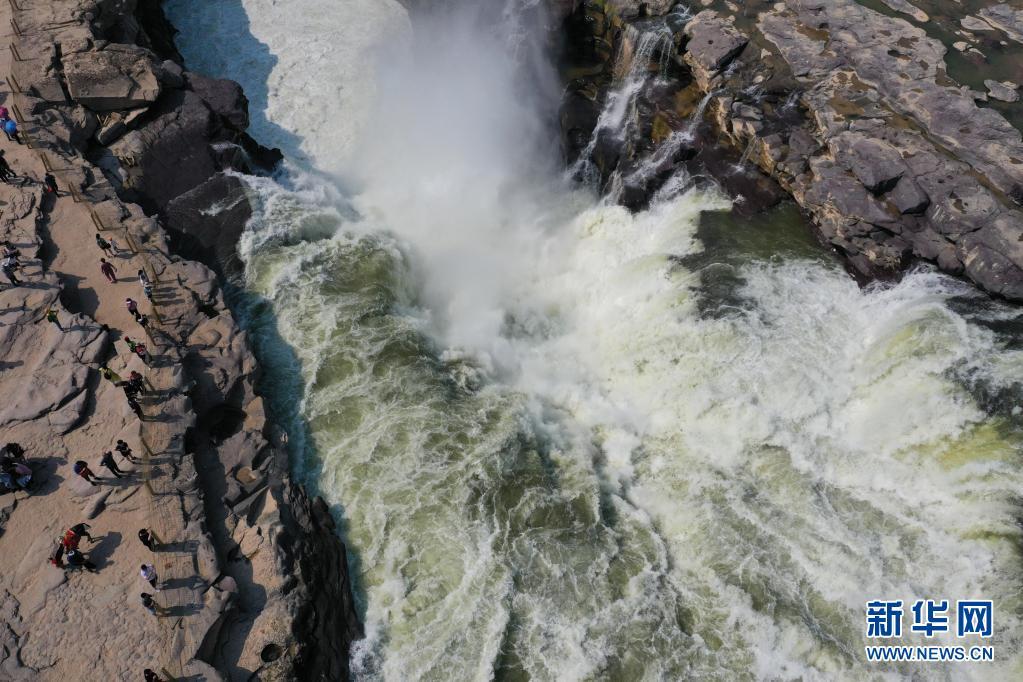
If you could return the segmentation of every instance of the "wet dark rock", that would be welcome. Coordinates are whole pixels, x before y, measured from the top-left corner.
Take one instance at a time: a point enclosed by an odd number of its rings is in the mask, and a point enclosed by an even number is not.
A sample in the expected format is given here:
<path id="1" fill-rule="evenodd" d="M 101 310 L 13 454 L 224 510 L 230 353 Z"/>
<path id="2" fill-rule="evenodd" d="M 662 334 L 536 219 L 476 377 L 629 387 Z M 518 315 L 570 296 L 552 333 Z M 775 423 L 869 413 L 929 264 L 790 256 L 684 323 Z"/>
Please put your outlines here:
<path id="1" fill-rule="evenodd" d="M 851 267 L 862 277 L 890 277 L 921 258 L 949 273 L 966 277 L 991 293 L 1023 301 L 1023 211 L 1023 136 L 996 109 L 977 107 L 984 95 L 950 81 L 945 62 L 946 47 L 906 20 L 893 18 L 851 0 L 815 0 L 811 2 L 727 4 L 728 10 L 703 10 L 683 25 L 685 37 L 675 48 L 691 75 L 672 75 L 661 87 L 675 92 L 673 104 L 658 99 L 647 115 L 639 105 L 635 131 L 657 130 L 648 140 L 640 137 L 610 154 L 598 138 L 592 159 L 607 179 L 609 168 L 636 168 L 657 157 L 659 147 L 684 127 L 696 125 L 698 154 L 688 168 L 711 173 L 741 207 L 757 192 L 756 166 L 794 198 L 813 220 L 822 238 L 846 257 Z M 588 81 L 586 115 L 572 115 L 572 154 L 580 154 L 590 136 L 584 134 L 616 80 L 605 77 Z M 998 30 L 1014 40 L 1023 12 L 1003 2 L 969 19 L 991 36 Z M 625 180 L 620 199 L 629 207 L 640 208 L 670 175 L 655 163 L 642 184 Z M 711 92 L 705 123 L 686 121 L 692 103 Z M 1011 100 L 1016 93 L 1009 82 L 988 82 L 992 96 Z M 903 3 L 890 1 L 889 5 L 922 21 L 917 11 Z M 729 153 L 708 153 L 708 146 L 730 146 L 732 162 L 720 163 Z M 612 35 L 622 44 L 628 23 Z M 714 135 L 698 132 L 712 124 Z"/>
<path id="2" fill-rule="evenodd" d="M 185 76 L 190 89 L 201 97 L 208 107 L 232 128 L 241 131 L 245 130 L 249 125 L 248 102 L 240 85 L 236 82 L 224 79 L 216 79 L 189 72 Z"/>
<path id="3" fill-rule="evenodd" d="M 187 257 L 199 260 L 219 270 L 232 274 L 238 273 L 242 267 L 237 254 L 237 243 L 252 212 L 244 184 L 235 176 L 218 173 L 209 178 L 202 184 L 176 197 L 169 202 L 163 214 L 166 226 L 179 236 L 175 244 L 177 251 Z"/>

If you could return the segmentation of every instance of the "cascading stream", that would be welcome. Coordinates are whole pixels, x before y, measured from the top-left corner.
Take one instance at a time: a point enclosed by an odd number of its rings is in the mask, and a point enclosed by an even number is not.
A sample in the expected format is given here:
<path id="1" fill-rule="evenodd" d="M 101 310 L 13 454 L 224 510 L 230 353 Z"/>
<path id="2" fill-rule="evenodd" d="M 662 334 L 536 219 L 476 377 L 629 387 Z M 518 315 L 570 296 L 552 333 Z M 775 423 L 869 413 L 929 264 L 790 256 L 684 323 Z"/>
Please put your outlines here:
<path id="1" fill-rule="evenodd" d="M 814 248 L 790 243 L 796 227 L 733 223 L 708 231 L 729 202 L 710 190 L 682 189 L 635 216 L 567 183 L 545 118 L 550 71 L 523 73 L 518 64 L 543 62 L 525 38 L 539 30 L 512 9 L 516 28 L 501 32 L 468 10 L 417 21 L 412 33 L 399 6 L 385 2 L 170 1 L 167 6 L 190 67 L 240 80 L 261 110 L 254 133 L 264 144 L 281 145 L 292 161 L 279 179 L 248 178 L 257 211 L 239 247 L 247 272 L 243 311 L 266 370 L 265 393 L 291 434 L 298 465 L 341 513 L 367 629 L 352 658 L 358 679 L 858 679 L 880 673 L 922 679 L 1008 679 L 1020 671 L 1020 432 L 1011 415 L 985 412 L 977 387 L 1008 390 L 1023 380 L 1023 358 L 996 329 L 1017 317 L 945 276 L 918 271 L 894 286 L 862 289 Z M 996 663 L 914 667 L 866 663 L 863 602 L 873 598 L 961 598 L 990 597 L 996 603 Z M 737 274 L 725 298 L 707 286 L 724 263 Z"/>

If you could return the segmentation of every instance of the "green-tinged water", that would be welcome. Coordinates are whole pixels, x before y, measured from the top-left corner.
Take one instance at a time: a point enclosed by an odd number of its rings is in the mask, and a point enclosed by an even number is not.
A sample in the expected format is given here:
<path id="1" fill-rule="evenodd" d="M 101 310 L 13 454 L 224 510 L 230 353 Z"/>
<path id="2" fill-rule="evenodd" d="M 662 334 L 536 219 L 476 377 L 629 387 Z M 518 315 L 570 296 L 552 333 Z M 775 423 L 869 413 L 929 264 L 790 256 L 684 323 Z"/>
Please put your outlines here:
<path id="1" fill-rule="evenodd" d="M 568 184 L 544 135 L 545 126 L 502 43 L 485 30 L 453 20 L 417 27 L 418 42 L 390 41 L 375 70 L 340 77 L 327 55 L 307 55 L 306 68 L 321 74 L 314 96 L 279 80 L 269 96 L 316 107 L 343 138 L 363 141 L 341 159 L 329 125 L 302 132 L 301 149 L 312 167 L 290 167 L 278 180 L 248 179 L 257 212 L 239 248 L 246 267 L 241 307 L 266 373 L 263 390 L 291 436 L 297 468 L 339 513 L 367 635 L 352 651 L 355 676 L 365 680 L 1012 679 L 1021 677 L 1020 432 L 1015 402 L 1023 376 L 1018 314 L 939 274 L 922 270 L 891 286 L 861 289 L 815 245 L 791 208 L 744 220 L 715 191 L 689 189 L 635 216 Z M 865 660 L 865 602 L 872 600 L 961 599 L 981 597 L 995 600 L 994 664 L 876 664 Z M 260 50 L 290 50 L 289 10 L 245 0 Z M 338 40 L 363 34 L 377 17 L 370 8 L 342 13 L 306 0 Z M 351 89 L 376 92 L 370 115 L 358 121 L 331 116 Z M 181 44 L 190 61 L 219 50 L 245 52 L 245 43 L 189 44 Z M 187 37 L 205 14 L 171 17 Z M 932 643 L 958 644 L 953 632 Z"/>

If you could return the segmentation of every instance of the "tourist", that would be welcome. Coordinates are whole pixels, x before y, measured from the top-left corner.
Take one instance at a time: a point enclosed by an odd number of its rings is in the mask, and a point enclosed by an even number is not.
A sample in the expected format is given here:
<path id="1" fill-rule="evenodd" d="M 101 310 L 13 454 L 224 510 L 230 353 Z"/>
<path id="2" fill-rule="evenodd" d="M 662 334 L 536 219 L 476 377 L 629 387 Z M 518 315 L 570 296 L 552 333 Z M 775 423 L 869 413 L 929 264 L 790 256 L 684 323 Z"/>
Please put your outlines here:
<path id="1" fill-rule="evenodd" d="M 114 254 L 110 243 L 103 238 L 99 233 L 96 233 L 95 238 L 97 246 L 106 254 L 112 257 Z"/>
<path id="2" fill-rule="evenodd" d="M 77 550 L 82 536 L 78 534 L 72 529 L 67 529 L 61 539 L 62 544 L 66 550 Z"/>
<path id="3" fill-rule="evenodd" d="M 136 457 L 135 457 L 132 450 L 124 440 L 119 439 L 116 443 L 115 449 L 123 458 L 132 463 L 138 463 L 141 461 Z"/>
<path id="4" fill-rule="evenodd" d="M 138 394 L 145 394 L 145 385 L 143 376 L 138 372 L 133 369 L 130 373 L 128 382 Z"/>
<path id="5" fill-rule="evenodd" d="M 110 369 L 105 365 L 100 367 L 101 375 L 106 379 L 115 385 L 119 385 L 122 381 L 122 379 L 117 373 Z"/>
<path id="6" fill-rule="evenodd" d="M 113 453 L 110 451 L 106 451 L 102 456 L 100 464 L 105 467 L 117 478 L 121 478 L 125 473 L 119 469 L 113 457 Z"/>
<path id="7" fill-rule="evenodd" d="M 17 258 L 21 255 L 19 250 L 12 245 L 9 241 L 5 240 L 0 243 L 3 248 L 2 254 L 3 258 L 13 257 Z"/>
<path id="8" fill-rule="evenodd" d="M 17 124 L 13 119 L 8 118 L 3 124 L 3 129 L 9 141 L 12 141 L 20 144 L 21 142 Z"/>
<path id="9" fill-rule="evenodd" d="M 74 549 L 75 550 L 68 550 L 66 554 L 66 558 L 69 568 L 84 568 L 91 572 L 98 572 L 95 564 L 87 560 L 85 556 L 78 550 Z"/>
<path id="10" fill-rule="evenodd" d="M 8 109 L 4 106 L 0 106 L 0 123 L 4 122 L 10 118 Z"/>
<path id="11" fill-rule="evenodd" d="M 24 463 L 6 459 L 0 462 L 0 484 L 5 492 L 10 491 L 23 490 L 27 490 L 32 478 L 32 470 Z"/>
<path id="12" fill-rule="evenodd" d="M 138 277 L 140 284 L 143 288 L 147 285 L 151 284 L 150 280 L 144 269 L 138 269 Z"/>
<path id="13" fill-rule="evenodd" d="M 148 333 L 148 323 L 149 325 L 148 317 L 140 312 L 135 313 L 135 321 Z"/>
<path id="14" fill-rule="evenodd" d="M 127 401 L 131 409 L 136 415 L 140 421 L 146 421 L 146 418 L 141 406 L 133 396 L 127 395 Z"/>
<path id="15" fill-rule="evenodd" d="M 47 310 L 45 318 L 48 321 L 52 323 L 62 332 L 66 332 L 67 330 L 63 328 L 59 321 L 57 311 L 52 307 Z"/>
<path id="16" fill-rule="evenodd" d="M 117 386 L 121 387 L 125 394 L 129 398 L 136 399 L 138 394 L 137 385 L 129 381 L 124 381 Z"/>
<path id="17" fill-rule="evenodd" d="M 55 195 L 59 195 L 59 192 L 57 184 L 56 179 L 51 173 L 46 173 L 44 176 L 44 184 L 46 193 L 51 193 Z"/>
<path id="18" fill-rule="evenodd" d="M 137 315 L 139 313 L 138 306 L 137 302 L 128 296 L 125 300 L 126 307 L 129 313 L 133 316 Z"/>
<path id="19" fill-rule="evenodd" d="M 5 459 L 15 460 L 24 462 L 25 458 L 25 450 L 21 445 L 15 442 L 9 442 L 0 449 L 0 454 Z"/>
<path id="20" fill-rule="evenodd" d="M 100 269 L 103 275 L 107 278 L 110 283 L 116 283 L 117 279 L 115 274 L 117 269 L 110 263 L 103 258 L 100 258 L 101 264 Z"/>
<path id="21" fill-rule="evenodd" d="M 5 183 L 15 178 L 16 176 L 6 159 L 2 150 L 0 150 L 0 177 Z"/>
<path id="22" fill-rule="evenodd" d="M 63 558 L 65 550 L 64 542 L 62 538 L 57 538 L 57 542 L 55 547 L 48 558 L 48 562 L 54 566 L 59 568 L 63 568 Z"/>
<path id="23" fill-rule="evenodd" d="M 145 593 L 141 593 L 140 596 L 143 607 L 154 616 L 159 616 L 159 612 L 163 610 L 155 601 L 152 595 Z"/>
<path id="24" fill-rule="evenodd" d="M 18 262 L 17 257 L 13 255 L 9 255 L 4 258 L 2 262 L 0 262 L 0 268 L 13 286 L 20 286 L 21 282 L 16 278 L 15 271 L 21 267 Z"/>
<path id="25" fill-rule="evenodd" d="M 96 480 L 100 480 L 91 470 L 86 462 L 79 460 L 74 463 L 73 468 L 74 473 L 78 475 L 85 480 L 94 486 L 97 485 Z"/>
<path id="26" fill-rule="evenodd" d="M 64 534 L 71 533 L 80 538 L 83 537 L 87 538 L 92 543 L 96 542 L 89 532 L 90 526 L 89 524 L 82 522 L 70 527 Z"/>
<path id="27" fill-rule="evenodd" d="M 153 287 L 151 283 L 147 283 L 143 285 L 143 291 L 145 296 L 151 303 L 153 300 Z"/>
<path id="28" fill-rule="evenodd" d="M 142 564 L 140 568 L 140 576 L 151 585 L 155 591 L 160 591 L 160 587 L 157 587 L 158 577 L 156 570 L 151 564 Z"/>
<path id="29" fill-rule="evenodd" d="M 139 342 L 137 343 L 130 344 L 130 347 L 133 346 L 132 350 L 142 361 L 144 363 L 148 365 L 150 360 L 147 349 L 144 343 Z"/>
<path id="30" fill-rule="evenodd" d="M 148 364 L 149 358 L 146 347 L 143 343 L 134 341 L 128 337 L 124 337 L 124 341 L 128 347 L 130 352 L 138 356 L 144 363 Z"/>
<path id="31" fill-rule="evenodd" d="M 155 536 L 147 529 L 143 528 L 138 531 L 138 536 L 143 545 L 153 552 L 157 551 L 156 548 L 156 543 Z"/>
<path id="32" fill-rule="evenodd" d="M 147 668 L 143 670 L 144 676 L 144 682 L 164 682 L 152 669 Z"/>

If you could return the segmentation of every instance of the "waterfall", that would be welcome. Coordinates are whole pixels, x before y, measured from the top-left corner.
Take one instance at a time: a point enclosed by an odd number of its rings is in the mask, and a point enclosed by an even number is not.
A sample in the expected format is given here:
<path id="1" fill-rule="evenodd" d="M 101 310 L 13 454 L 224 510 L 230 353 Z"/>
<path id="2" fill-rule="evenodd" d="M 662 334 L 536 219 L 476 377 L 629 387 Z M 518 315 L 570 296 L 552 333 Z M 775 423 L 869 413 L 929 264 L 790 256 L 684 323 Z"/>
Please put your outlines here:
<path id="1" fill-rule="evenodd" d="M 743 151 L 736 166 L 736 171 L 741 172 L 747 164 L 755 148 L 758 141 L 758 139 L 754 134 L 750 139 Z"/>
<path id="2" fill-rule="evenodd" d="M 609 91 L 587 145 L 567 173 L 571 177 L 587 180 L 600 177 L 593 166 L 592 157 L 601 139 L 611 139 L 623 143 L 635 134 L 637 100 L 649 81 L 665 73 L 674 52 L 674 33 L 666 21 L 658 21 L 640 28 L 633 25 L 628 26 L 616 59 L 615 73 L 624 73 L 617 87 Z M 656 59 L 658 67 L 652 74 L 649 64 Z"/>
<path id="3" fill-rule="evenodd" d="M 277 179 L 246 178 L 255 213 L 239 246 L 249 306 L 241 311 L 265 373 L 262 387 L 273 415 L 293 437 L 293 459 L 340 518 L 367 636 L 351 653 L 357 680 L 922 679 L 1015 679 L 1023 661 L 1018 524 L 1023 440 L 1018 420 L 988 411 L 976 387 L 1008 392 L 1023 379 L 1018 310 L 979 297 L 959 281 L 917 269 L 895 284 L 860 288 L 784 211 L 747 219 L 728 214 L 729 200 L 678 175 L 649 210 L 633 214 L 566 182 L 542 92 L 525 88 L 520 63 L 544 66 L 531 41 L 503 41 L 504 30 L 477 15 L 478 3 L 443 3 L 443 14 L 409 22 L 397 4 L 379 0 L 173 0 L 166 5 L 191 68 L 239 78 L 252 98 L 261 142 L 282 141 L 291 161 Z M 996 662 L 909 667 L 865 661 L 864 602 L 873 599 L 979 599 L 995 600 Z M 604 118 L 607 133 L 628 129 L 629 75 Z M 711 96 L 707 94 L 678 138 L 667 139 L 658 155 L 693 137 Z M 658 50 L 653 38 L 637 41 L 637 53 Z M 627 73 L 648 78 L 640 57 Z M 245 22 L 223 22 L 222 12 L 241 13 Z M 949 643 L 941 634 L 912 644 Z"/>
<path id="4" fill-rule="evenodd" d="M 703 96 L 695 109 L 689 119 L 681 134 L 685 143 L 692 143 L 696 138 L 696 133 L 697 129 L 702 122 L 708 105 L 715 94 L 712 90 Z"/>

